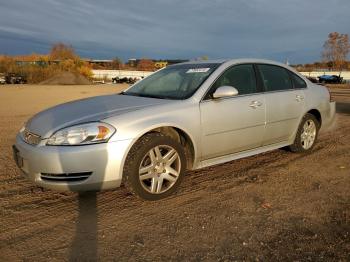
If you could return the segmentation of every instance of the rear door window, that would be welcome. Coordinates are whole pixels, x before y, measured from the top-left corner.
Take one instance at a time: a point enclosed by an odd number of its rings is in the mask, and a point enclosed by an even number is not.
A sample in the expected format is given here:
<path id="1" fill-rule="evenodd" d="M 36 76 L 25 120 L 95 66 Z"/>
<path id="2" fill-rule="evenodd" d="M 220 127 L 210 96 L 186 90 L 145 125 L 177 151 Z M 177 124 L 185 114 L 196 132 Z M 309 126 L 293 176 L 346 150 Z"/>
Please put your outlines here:
<path id="1" fill-rule="evenodd" d="M 293 89 L 293 87 L 291 79 L 286 69 L 283 68 L 278 66 L 272 65 L 263 64 L 259 64 L 258 67 L 261 77 L 262 80 L 266 91 L 277 91 Z"/>

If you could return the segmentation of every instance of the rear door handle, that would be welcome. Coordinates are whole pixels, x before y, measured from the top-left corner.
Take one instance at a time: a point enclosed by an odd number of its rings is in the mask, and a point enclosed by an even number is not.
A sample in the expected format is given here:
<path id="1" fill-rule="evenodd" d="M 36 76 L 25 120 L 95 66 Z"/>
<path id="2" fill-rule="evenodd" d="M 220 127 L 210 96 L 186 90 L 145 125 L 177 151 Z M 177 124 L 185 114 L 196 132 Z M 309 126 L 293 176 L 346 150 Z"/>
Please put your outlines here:
<path id="1" fill-rule="evenodd" d="M 261 106 L 263 104 L 259 101 L 252 101 L 249 105 L 251 108 L 256 109 L 256 108 Z"/>
<path id="2" fill-rule="evenodd" d="M 296 95 L 296 100 L 299 102 L 305 99 L 304 98 L 302 95 L 301 95 Z"/>

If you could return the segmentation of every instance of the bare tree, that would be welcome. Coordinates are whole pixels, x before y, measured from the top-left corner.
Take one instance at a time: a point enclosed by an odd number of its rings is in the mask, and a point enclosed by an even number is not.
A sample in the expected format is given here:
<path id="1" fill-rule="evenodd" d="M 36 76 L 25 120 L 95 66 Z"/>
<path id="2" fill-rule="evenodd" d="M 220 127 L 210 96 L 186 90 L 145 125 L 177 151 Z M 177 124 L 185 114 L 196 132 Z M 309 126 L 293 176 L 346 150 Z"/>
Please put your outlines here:
<path id="1" fill-rule="evenodd" d="M 123 64 L 122 60 L 117 57 L 115 57 L 112 62 L 111 65 L 112 69 L 114 69 L 119 70 L 123 68 Z"/>
<path id="2" fill-rule="evenodd" d="M 348 34 L 341 34 L 337 32 L 333 32 L 328 35 L 328 38 L 323 45 L 324 49 L 322 53 L 322 56 L 325 61 L 326 62 L 330 64 L 335 68 L 341 71 L 346 61 L 347 56 L 350 50 L 349 38 Z"/>

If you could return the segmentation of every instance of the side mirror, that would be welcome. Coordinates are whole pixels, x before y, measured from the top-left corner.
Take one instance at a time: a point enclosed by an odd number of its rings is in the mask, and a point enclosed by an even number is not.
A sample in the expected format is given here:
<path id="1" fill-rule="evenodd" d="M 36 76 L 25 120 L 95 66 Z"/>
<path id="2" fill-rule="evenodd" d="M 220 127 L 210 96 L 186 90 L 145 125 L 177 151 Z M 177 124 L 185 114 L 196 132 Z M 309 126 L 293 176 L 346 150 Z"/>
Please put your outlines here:
<path id="1" fill-rule="evenodd" d="M 230 97 L 238 95 L 238 90 L 235 88 L 231 86 L 222 86 L 218 88 L 217 88 L 215 92 L 213 94 L 213 98 L 218 99 L 216 98 Z"/>

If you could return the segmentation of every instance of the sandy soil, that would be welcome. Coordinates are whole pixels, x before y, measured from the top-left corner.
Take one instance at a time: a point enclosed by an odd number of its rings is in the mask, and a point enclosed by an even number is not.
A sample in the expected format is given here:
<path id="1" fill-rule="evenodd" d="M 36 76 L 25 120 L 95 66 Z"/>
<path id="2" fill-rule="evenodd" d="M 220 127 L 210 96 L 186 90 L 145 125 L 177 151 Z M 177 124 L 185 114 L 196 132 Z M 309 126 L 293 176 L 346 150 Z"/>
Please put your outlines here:
<path id="1" fill-rule="evenodd" d="M 25 121 L 36 112 L 53 105 L 78 98 L 117 92 L 125 87 L 113 85 L 75 86 L 0 86 L 0 261 L 85 260 L 147 261 L 221 261 L 244 260 L 319 261 L 350 261 L 350 95 L 339 94 L 335 96 L 339 101 L 336 125 L 329 131 L 322 133 L 312 153 L 306 155 L 294 154 L 284 150 L 279 150 L 188 173 L 178 193 L 170 198 L 157 202 L 144 202 L 129 194 L 125 188 L 105 192 L 84 194 L 60 193 L 41 189 L 33 185 L 22 176 L 12 160 L 11 146 L 14 142 L 15 135 Z"/>
<path id="2" fill-rule="evenodd" d="M 45 80 L 38 84 L 43 85 L 90 85 L 91 83 L 92 82 L 82 75 L 76 73 L 70 72 L 61 72 L 48 79 Z"/>

